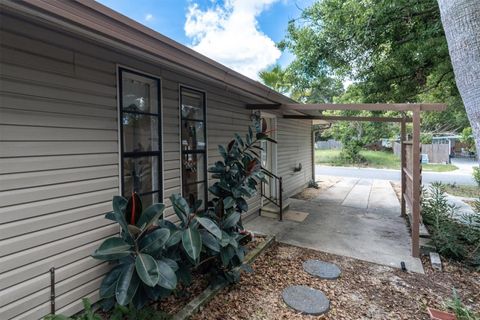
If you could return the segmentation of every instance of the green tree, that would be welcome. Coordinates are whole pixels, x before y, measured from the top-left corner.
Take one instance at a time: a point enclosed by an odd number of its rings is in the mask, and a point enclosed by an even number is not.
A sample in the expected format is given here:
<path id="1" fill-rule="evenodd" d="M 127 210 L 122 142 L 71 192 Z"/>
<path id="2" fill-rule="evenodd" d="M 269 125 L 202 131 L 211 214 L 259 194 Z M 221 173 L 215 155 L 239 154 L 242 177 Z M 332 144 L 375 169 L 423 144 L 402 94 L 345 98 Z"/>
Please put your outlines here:
<path id="1" fill-rule="evenodd" d="M 283 94 L 288 94 L 292 86 L 287 82 L 287 78 L 286 73 L 278 63 L 272 67 L 266 70 L 260 71 L 259 76 L 263 83 L 273 89 Z"/>
<path id="2" fill-rule="evenodd" d="M 394 136 L 399 130 L 398 125 L 382 122 L 339 121 L 334 123 L 330 129 L 324 131 L 323 134 L 331 137 L 342 142 L 343 146 L 341 157 L 350 162 L 357 163 L 364 160 L 359 153 L 362 147 L 368 144 L 377 142 L 382 138 L 389 138 Z M 334 103 L 360 103 L 365 99 L 361 88 L 356 84 L 352 84 L 347 89 L 343 95 L 334 98 Z M 341 110 L 325 112 L 331 115 L 352 116 L 377 116 L 383 112 L 359 111 Z"/>
<path id="3" fill-rule="evenodd" d="M 471 152 L 475 152 L 476 148 L 475 145 L 475 141 L 473 135 L 472 128 L 470 127 L 465 127 L 461 134 L 460 141 L 465 144 L 468 151 Z"/>
<path id="4" fill-rule="evenodd" d="M 343 86 L 341 80 L 328 76 L 322 76 L 309 78 L 303 76 L 306 75 L 298 71 L 294 64 L 291 65 L 284 69 L 283 69 L 277 64 L 271 68 L 260 72 L 259 74 L 260 78 L 264 84 L 281 93 L 290 95 L 294 99 L 300 102 L 307 103 L 331 103 L 334 97 L 343 93 Z"/>
<path id="5" fill-rule="evenodd" d="M 334 79 L 338 81 L 351 80 L 362 94 L 362 102 L 370 103 L 381 102 L 433 102 L 444 101 L 448 103 L 448 111 L 440 115 L 426 115 L 424 125 L 430 131 L 461 131 L 468 122 L 456 85 L 438 7 L 436 0 L 373 0 L 369 1 L 347 0 L 322 0 L 305 9 L 299 19 L 290 22 L 286 38 L 279 44 L 280 48 L 290 50 L 297 58 L 286 68 L 298 82 L 291 85 L 302 87 L 316 79 Z"/>

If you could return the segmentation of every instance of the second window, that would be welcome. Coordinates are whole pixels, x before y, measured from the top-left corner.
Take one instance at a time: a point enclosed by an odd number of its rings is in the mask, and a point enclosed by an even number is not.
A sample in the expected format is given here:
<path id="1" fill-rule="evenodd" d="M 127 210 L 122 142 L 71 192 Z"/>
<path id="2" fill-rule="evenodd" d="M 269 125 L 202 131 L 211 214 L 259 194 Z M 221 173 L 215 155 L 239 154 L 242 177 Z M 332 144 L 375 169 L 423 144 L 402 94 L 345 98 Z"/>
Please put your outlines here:
<path id="1" fill-rule="evenodd" d="M 197 200 L 201 200 L 202 204 L 201 208 L 205 208 L 207 199 L 207 165 L 206 116 L 206 101 L 204 92 L 199 91 L 184 87 L 180 87 L 181 138 L 182 174 L 182 194 L 192 207 Z"/>

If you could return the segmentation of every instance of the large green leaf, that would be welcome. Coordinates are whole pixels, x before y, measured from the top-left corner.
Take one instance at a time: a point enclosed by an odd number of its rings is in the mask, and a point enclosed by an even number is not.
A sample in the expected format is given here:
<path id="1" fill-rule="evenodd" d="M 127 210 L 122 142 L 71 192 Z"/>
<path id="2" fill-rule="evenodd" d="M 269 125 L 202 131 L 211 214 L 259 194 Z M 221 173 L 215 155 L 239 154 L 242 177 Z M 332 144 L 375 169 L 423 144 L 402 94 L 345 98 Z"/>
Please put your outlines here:
<path id="1" fill-rule="evenodd" d="M 218 145 L 218 149 L 221 156 L 226 160 L 228 156 L 227 153 L 227 152 L 224 146 L 220 145 Z"/>
<path id="2" fill-rule="evenodd" d="M 193 260 L 197 260 L 200 255 L 202 244 L 201 237 L 199 231 L 196 229 L 190 227 L 183 231 L 182 236 L 182 243 L 184 248 L 186 252 Z"/>
<path id="3" fill-rule="evenodd" d="M 220 245 L 219 240 L 218 240 L 210 233 L 206 230 L 199 230 L 199 231 L 201 235 L 203 245 L 204 245 L 212 250 L 216 252 L 220 252 Z"/>
<path id="4" fill-rule="evenodd" d="M 223 231 L 222 232 L 222 237 L 220 241 L 221 248 L 222 247 L 227 247 L 225 246 L 229 245 L 231 237 L 230 236 L 227 232 Z"/>
<path id="5" fill-rule="evenodd" d="M 235 201 L 232 197 L 228 197 L 223 200 L 224 208 L 227 209 L 233 207 L 235 205 Z"/>
<path id="6" fill-rule="evenodd" d="M 125 265 L 121 274 L 117 282 L 116 291 L 116 301 L 121 305 L 127 305 L 131 301 L 137 290 L 139 285 L 139 280 L 138 276 L 135 272 L 135 265 L 132 261 L 132 263 Z"/>
<path id="7" fill-rule="evenodd" d="M 142 228 L 143 229 L 147 228 L 153 224 L 163 215 L 163 210 L 164 212 L 165 205 L 160 203 L 155 203 L 150 206 L 146 209 L 144 210 L 137 223 L 137 226 Z"/>
<path id="8" fill-rule="evenodd" d="M 237 208 L 243 212 L 247 212 L 248 210 L 248 205 L 247 201 L 243 198 L 242 199 L 241 197 L 236 199 L 237 204 Z"/>
<path id="9" fill-rule="evenodd" d="M 220 239 L 222 235 L 222 233 L 220 229 L 215 222 L 208 218 L 204 217 L 197 217 L 196 220 L 206 229 L 215 236 Z"/>
<path id="10" fill-rule="evenodd" d="M 233 213 L 227 216 L 224 220 L 222 224 L 222 227 L 225 228 L 230 228 L 236 225 L 238 222 L 240 218 L 240 213 L 236 212 L 233 212 Z"/>
<path id="11" fill-rule="evenodd" d="M 121 227 L 124 232 L 128 233 L 127 223 L 125 217 L 125 212 L 127 204 L 127 200 L 123 197 L 119 196 L 114 196 L 112 202 L 113 211 L 108 213 L 107 213 L 105 217 L 110 220 L 117 222 Z"/>
<path id="12" fill-rule="evenodd" d="M 148 234 L 142 238 L 139 242 L 139 248 L 141 252 L 152 254 L 156 254 L 160 250 L 162 249 L 169 238 L 171 232 L 166 228 L 159 228 Z"/>
<path id="13" fill-rule="evenodd" d="M 172 232 L 168 240 L 165 245 L 166 247 L 170 247 L 180 242 L 182 238 L 182 233 L 184 233 L 180 230 L 176 230 Z"/>
<path id="14" fill-rule="evenodd" d="M 188 217 L 190 213 L 190 209 L 188 204 L 186 200 L 178 194 L 173 194 L 170 198 L 171 201 L 175 212 L 183 224 L 186 225 Z"/>
<path id="15" fill-rule="evenodd" d="M 114 268 L 108 273 L 106 275 L 103 279 L 99 289 L 100 297 L 103 298 L 107 298 L 115 296 L 115 291 L 116 285 L 122 271 L 122 266 L 118 266 Z"/>
<path id="16" fill-rule="evenodd" d="M 169 264 L 162 260 L 158 260 L 157 263 L 159 271 L 159 276 L 158 285 L 164 288 L 168 289 L 173 290 L 176 288 L 177 282 L 177 278 L 175 272 Z"/>
<path id="17" fill-rule="evenodd" d="M 154 258 L 150 255 L 141 253 L 136 258 L 135 265 L 137 273 L 141 280 L 148 286 L 152 287 L 156 285 L 159 280 L 160 275 L 159 272 L 159 268 Z"/>
<path id="18" fill-rule="evenodd" d="M 132 253 L 131 246 L 127 243 L 121 238 L 117 237 L 112 237 L 105 240 L 100 246 L 92 255 L 95 259 L 104 260 L 114 260 L 122 258 L 128 256 Z"/>
<path id="19" fill-rule="evenodd" d="M 160 261 L 165 262 L 167 264 L 176 272 L 179 268 L 179 267 L 176 261 L 173 260 L 169 258 L 162 258 L 157 261 Z"/>
<path id="20" fill-rule="evenodd" d="M 221 248 L 220 254 L 222 262 L 225 267 L 229 265 L 230 261 L 233 257 L 235 254 L 235 249 L 231 246 L 229 244 L 229 246 Z"/>

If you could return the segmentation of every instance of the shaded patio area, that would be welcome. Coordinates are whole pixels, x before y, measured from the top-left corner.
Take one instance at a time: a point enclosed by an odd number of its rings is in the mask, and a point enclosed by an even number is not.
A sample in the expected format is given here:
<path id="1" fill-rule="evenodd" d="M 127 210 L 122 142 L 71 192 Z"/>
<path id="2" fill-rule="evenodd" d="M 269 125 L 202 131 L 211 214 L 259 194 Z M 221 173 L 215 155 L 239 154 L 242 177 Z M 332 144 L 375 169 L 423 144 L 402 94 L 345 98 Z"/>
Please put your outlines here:
<path id="1" fill-rule="evenodd" d="M 292 216 L 296 213 L 309 213 L 303 221 L 295 221 L 287 219 L 290 213 L 286 212 L 284 221 L 261 216 L 256 217 L 245 224 L 247 229 L 266 234 L 275 234 L 279 242 L 345 256 L 399 268 L 404 261 L 408 270 L 423 273 L 423 269 L 420 259 L 411 256 L 411 237 L 404 219 L 401 215 L 400 204 L 390 183 L 385 180 L 342 178 L 326 189 L 321 191 L 311 200 L 290 199 L 290 206 L 289 210 Z"/>

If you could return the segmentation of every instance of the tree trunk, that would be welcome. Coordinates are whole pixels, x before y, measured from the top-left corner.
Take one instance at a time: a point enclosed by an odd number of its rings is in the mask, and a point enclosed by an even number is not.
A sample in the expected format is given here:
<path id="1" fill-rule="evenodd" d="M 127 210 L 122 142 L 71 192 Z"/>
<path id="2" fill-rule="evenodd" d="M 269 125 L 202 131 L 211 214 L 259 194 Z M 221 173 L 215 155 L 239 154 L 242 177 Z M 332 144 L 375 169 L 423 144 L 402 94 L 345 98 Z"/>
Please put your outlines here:
<path id="1" fill-rule="evenodd" d="M 477 156 L 480 152 L 480 0 L 438 0 L 441 16 L 442 23 L 445 31 L 450 56 L 454 71 L 456 82 L 460 93 L 471 125 L 477 148 Z"/>

